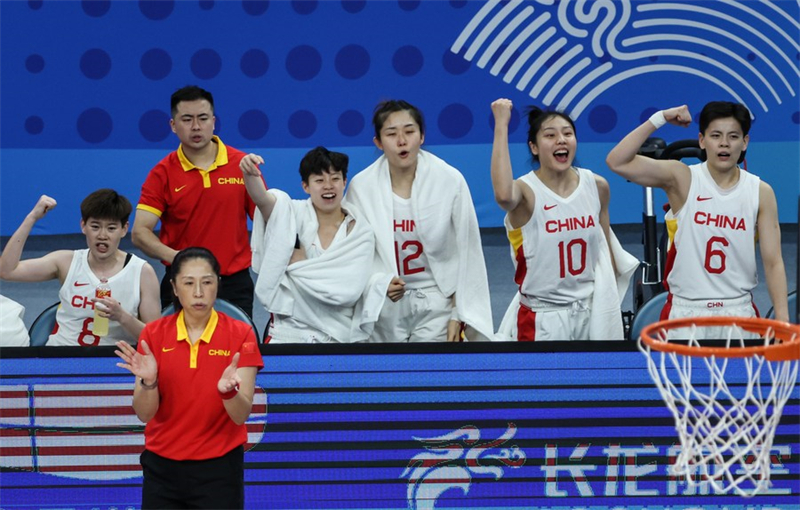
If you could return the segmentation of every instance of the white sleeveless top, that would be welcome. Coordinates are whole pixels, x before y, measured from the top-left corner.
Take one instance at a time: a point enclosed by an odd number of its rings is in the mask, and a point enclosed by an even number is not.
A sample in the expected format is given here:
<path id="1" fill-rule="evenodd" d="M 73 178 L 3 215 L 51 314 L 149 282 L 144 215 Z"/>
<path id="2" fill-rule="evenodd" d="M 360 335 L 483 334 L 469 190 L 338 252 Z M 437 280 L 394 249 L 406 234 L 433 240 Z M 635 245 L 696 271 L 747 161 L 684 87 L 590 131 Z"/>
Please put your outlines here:
<path id="1" fill-rule="evenodd" d="M 138 339 L 132 337 L 120 324 L 114 321 L 109 320 L 109 334 L 103 338 L 92 335 L 94 315 L 94 304 L 92 300 L 95 296 L 95 288 L 101 281 L 91 270 L 88 263 L 89 249 L 75 250 L 69 271 L 59 292 L 60 304 L 56 315 L 57 331 L 48 338 L 47 346 L 78 346 L 113 345 L 120 339 L 134 344 Z M 140 299 L 141 270 L 146 262 L 134 254 L 120 272 L 108 279 L 112 297 L 120 303 L 124 309 L 137 318 Z"/>
<path id="2" fill-rule="evenodd" d="M 690 166 L 691 182 L 685 205 L 675 216 L 677 226 L 672 245 L 670 257 L 674 261 L 666 279 L 669 291 L 679 297 L 696 300 L 715 299 L 734 299 L 750 293 L 757 284 L 757 271 L 755 249 L 756 223 L 759 205 L 759 178 L 741 169 L 739 180 L 735 186 L 727 190 L 721 189 L 712 178 L 705 163 Z"/>
<path id="3" fill-rule="evenodd" d="M 303 219 L 307 210 L 307 203 L 310 199 L 304 200 L 292 200 L 292 208 L 298 228 L 302 233 L 301 238 L 307 259 L 317 258 L 326 252 L 328 248 L 323 248 L 318 232 L 318 224 L 316 224 L 317 229 L 312 233 L 305 227 Z M 349 224 L 355 219 L 347 211 L 343 209 L 345 216 L 335 235 L 328 247 L 329 248 L 341 240 L 347 237 L 348 233 L 347 231 Z"/>
<path id="4" fill-rule="evenodd" d="M 513 230 L 506 215 L 505 224 L 512 249 L 516 271 L 515 278 L 522 295 L 557 304 L 567 304 L 591 297 L 594 287 L 594 270 L 604 238 L 599 221 L 600 203 L 596 182 L 591 171 L 574 167 L 579 177 L 579 184 L 569 197 L 563 198 L 545 186 L 533 170 L 519 179 L 531 188 L 535 196 L 535 208 L 530 220 L 522 227 Z"/>
<path id="5" fill-rule="evenodd" d="M 405 199 L 393 193 L 393 215 L 395 250 L 398 274 L 405 283 L 407 289 L 416 289 L 436 286 L 431 270 L 430 265 L 421 240 L 413 213 L 411 199 Z"/>

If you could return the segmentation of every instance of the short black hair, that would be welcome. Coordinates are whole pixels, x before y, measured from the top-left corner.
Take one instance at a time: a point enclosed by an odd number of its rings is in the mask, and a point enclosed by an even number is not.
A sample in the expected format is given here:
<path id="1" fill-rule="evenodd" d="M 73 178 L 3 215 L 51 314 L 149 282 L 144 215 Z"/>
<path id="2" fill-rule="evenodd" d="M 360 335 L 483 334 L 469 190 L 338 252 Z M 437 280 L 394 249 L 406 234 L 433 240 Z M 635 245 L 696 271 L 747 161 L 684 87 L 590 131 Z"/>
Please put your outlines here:
<path id="1" fill-rule="evenodd" d="M 404 100 L 387 100 L 379 103 L 374 110 L 373 119 L 373 124 L 375 131 L 375 139 L 380 140 L 380 132 L 387 118 L 393 113 L 401 111 L 408 111 L 413 120 L 418 124 L 421 135 L 425 135 L 425 123 L 423 114 L 418 108 Z"/>
<path id="2" fill-rule="evenodd" d="M 725 101 L 713 101 L 706 104 L 701 111 L 699 118 L 699 123 L 700 133 L 704 134 L 710 123 L 717 119 L 726 118 L 734 118 L 740 125 L 743 135 L 748 135 L 751 125 L 751 114 L 747 107 L 742 104 Z"/>
<path id="3" fill-rule="evenodd" d="M 82 221 L 86 222 L 91 218 L 102 220 L 120 221 L 122 226 L 128 223 L 129 217 L 132 211 L 132 206 L 129 200 L 112 189 L 104 188 L 93 192 L 86 197 L 80 204 Z"/>
<path id="4" fill-rule="evenodd" d="M 337 152 L 330 151 L 324 147 L 319 146 L 307 152 L 301 161 L 299 169 L 302 181 L 307 184 L 311 175 L 320 175 L 324 172 L 337 171 L 341 172 L 344 179 L 347 179 L 347 171 L 349 162 L 349 158 L 346 154 Z"/>
<path id="5" fill-rule="evenodd" d="M 195 85 L 188 85 L 175 91 L 171 97 L 171 116 L 174 118 L 177 113 L 177 108 L 179 103 L 185 101 L 205 100 L 209 102 L 213 113 L 214 109 L 214 101 L 211 93 Z"/>

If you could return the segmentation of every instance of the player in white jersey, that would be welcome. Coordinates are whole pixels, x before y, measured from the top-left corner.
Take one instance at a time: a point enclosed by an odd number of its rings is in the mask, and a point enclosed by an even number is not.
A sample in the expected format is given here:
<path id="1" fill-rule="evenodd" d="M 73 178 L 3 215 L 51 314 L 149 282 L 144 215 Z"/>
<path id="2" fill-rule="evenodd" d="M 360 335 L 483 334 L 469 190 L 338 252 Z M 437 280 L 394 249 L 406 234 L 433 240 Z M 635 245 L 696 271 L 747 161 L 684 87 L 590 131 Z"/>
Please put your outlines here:
<path id="1" fill-rule="evenodd" d="M 116 321 L 109 321 L 108 335 L 101 337 L 93 334 L 93 314 L 87 318 L 87 310 L 92 311 L 95 298 L 95 289 L 101 281 L 90 266 L 90 250 L 74 250 L 71 264 L 59 293 L 60 305 L 56 314 L 57 329 L 49 336 L 47 346 L 72 346 L 76 345 L 85 346 L 108 345 L 111 340 L 123 340 L 134 345 L 139 339 Z M 140 303 L 141 291 L 142 269 L 147 263 L 142 259 L 127 252 L 122 269 L 108 279 L 108 284 L 112 291 L 112 298 L 124 312 L 120 315 L 133 318 L 137 317 Z"/>
<path id="2" fill-rule="evenodd" d="M 119 243 L 128 231 L 128 220 L 132 207 L 126 198 L 109 189 L 101 189 L 88 195 L 81 204 L 81 228 L 86 237 L 88 250 L 58 250 L 36 259 L 20 260 L 25 243 L 35 223 L 57 204 L 53 198 L 43 195 L 8 242 L 0 258 L 0 278 L 12 281 L 38 282 L 57 278 L 63 284 L 59 293 L 60 306 L 56 316 L 57 331 L 49 338 L 47 345 L 83 346 L 112 345 L 120 339 L 134 344 L 145 324 L 160 317 L 158 280 L 151 265 L 137 257 L 119 250 Z M 94 311 L 96 306 L 100 315 L 109 319 L 109 334 L 102 337 L 93 334 Z M 111 296 L 96 300 L 93 294 L 101 279 L 107 279 L 111 290 Z"/>
<path id="3" fill-rule="evenodd" d="M 750 113 L 744 105 L 716 100 L 705 105 L 699 117 L 699 144 L 707 156 L 704 163 L 690 167 L 678 160 L 656 160 L 636 154 L 653 131 L 668 123 L 687 128 L 693 120 L 686 105 L 659 111 L 623 139 L 608 155 L 607 164 L 616 173 L 642 186 L 657 187 L 665 190 L 677 227 L 673 234 L 667 266 L 668 300 L 661 319 L 700 316 L 756 316 L 751 293 L 756 284 L 755 240 L 759 242 L 768 290 L 777 320 L 788 321 L 787 286 L 781 250 L 780 232 L 775 194 L 768 184 L 739 167 L 749 142 Z M 717 333 L 708 333 L 705 337 L 712 338 Z"/>
<path id="4" fill-rule="evenodd" d="M 453 301 L 439 290 L 433 277 L 425 246 L 419 234 L 418 222 L 414 214 L 411 198 L 392 193 L 392 211 L 394 238 L 395 260 L 397 268 L 397 278 L 403 282 L 404 294 L 400 300 L 396 301 L 389 300 L 385 305 L 381 320 L 377 323 L 374 340 L 384 342 L 405 339 L 409 342 L 423 342 L 448 338 L 447 326 L 451 324 L 450 320 L 454 310 Z M 457 321 L 453 320 L 451 325 L 455 328 Z"/>
<path id="5" fill-rule="evenodd" d="M 259 168 L 264 162 L 263 158 L 255 154 L 246 155 L 240 162 L 247 190 L 257 207 L 253 230 L 254 269 L 259 273 L 255 294 L 273 316 L 267 343 L 315 343 L 365 341 L 369 335 L 360 333 L 356 305 L 368 284 L 369 274 L 363 267 L 372 263 L 374 251 L 374 236 L 365 221 L 359 220 L 341 205 L 347 178 L 348 158 L 346 154 L 329 151 L 323 147 L 317 147 L 306 154 L 300 164 L 302 187 L 310 196 L 307 200 L 290 200 L 288 196 L 276 190 L 267 191 Z M 284 263 L 277 263 L 281 253 L 286 255 Z M 281 251 L 285 245 L 290 251 Z M 388 284 L 387 279 L 380 296 Z"/>
<path id="6" fill-rule="evenodd" d="M 618 322 L 617 338 L 599 338 L 608 335 L 591 331 L 596 265 L 605 251 L 611 261 L 610 271 L 615 271 L 607 240 L 610 235 L 608 208 L 610 193 L 607 181 L 591 171 L 573 167 L 577 146 L 575 127 L 570 117 L 562 112 L 546 112 L 534 107 L 529 110 L 528 146 L 534 161 L 539 162 L 539 168 L 515 180 L 513 176 L 508 141 L 508 134 L 513 105 L 509 99 L 499 99 L 492 103 L 495 126 L 491 166 L 491 174 L 496 202 L 508 213 L 504 219 L 516 268 L 515 280 L 520 290 L 517 301 L 512 302 L 499 334 L 519 341 L 613 339 L 622 339 L 621 317 L 618 306 L 616 316 L 612 320 Z"/>
<path id="7" fill-rule="evenodd" d="M 439 158 L 421 148 L 425 137 L 424 119 L 420 110 L 404 100 L 390 100 L 378 104 L 373 115 L 374 143 L 384 154 L 352 179 L 345 201 L 364 213 L 375 231 L 377 259 L 375 273 L 391 273 L 393 277 L 371 340 L 375 342 L 404 342 L 489 340 L 493 333 L 488 284 L 476 214 L 468 186 L 460 172 Z"/>

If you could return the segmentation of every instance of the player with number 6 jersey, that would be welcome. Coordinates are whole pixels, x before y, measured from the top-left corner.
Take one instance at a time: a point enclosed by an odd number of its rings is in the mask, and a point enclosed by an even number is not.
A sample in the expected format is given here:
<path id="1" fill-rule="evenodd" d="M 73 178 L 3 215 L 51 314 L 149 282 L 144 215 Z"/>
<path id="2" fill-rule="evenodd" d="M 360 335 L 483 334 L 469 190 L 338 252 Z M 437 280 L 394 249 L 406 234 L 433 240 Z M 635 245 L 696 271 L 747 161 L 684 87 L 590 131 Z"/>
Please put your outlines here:
<path id="1" fill-rule="evenodd" d="M 491 170 L 495 199 L 507 213 L 504 220 L 515 266 L 515 278 L 519 291 L 508 308 L 497 335 L 498 340 L 536 341 L 551 340 L 622 340 L 623 334 L 620 307 L 630 275 L 639 263 L 621 248 L 611 232 L 608 219 L 609 187 L 605 179 L 587 170 L 573 166 L 577 145 L 574 121 L 565 113 L 531 108 L 528 113 L 528 149 L 540 168 L 514 180 L 511 165 L 508 136 L 513 107 L 511 100 L 501 98 L 491 104 L 495 125 Z"/>
<path id="2" fill-rule="evenodd" d="M 608 155 L 607 163 L 614 172 L 640 185 L 661 188 L 666 192 L 670 207 L 667 218 L 671 241 L 666 267 L 669 295 L 660 318 L 700 317 L 721 315 L 752 317 L 758 315 L 750 296 L 757 283 L 755 244 L 758 238 L 768 290 L 777 320 L 788 321 L 787 286 L 781 246 L 776 200 L 772 187 L 740 166 L 748 146 L 751 114 L 743 104 L 715 100 L 705 105 L 699 116 L 699 145 L 705 154 L 703 162 L 690 167 L 678 160 L 656 160 L 636 154 L 653 131 L 668 123 L 687 128 L 693 120 L 686 105 L 659 111 L 625 137 Z M 716 338 L 716 331 L 707 330 L 704 337 Z"/>
<path id="3" fill-rule="evenodd" d="M 688 198 L 681 210 L 673 216 L 675 224 L 667 259 L 667 289 L 675 296 L 695 301 L 716 301 L 720 299 L 735 299 L 743 296 L 747 297 L 757 284 L 757 272 L 755 250 L 732 250 L 731 246 L 747 246 L 755 240 L 760 178 L 741 169 L 739 181 L 732 189 L 724 190 L 715 184 L 705 163 L 689 166 L 692 176 Z M 675 272 L 674 267 L 683 268 Z"/>

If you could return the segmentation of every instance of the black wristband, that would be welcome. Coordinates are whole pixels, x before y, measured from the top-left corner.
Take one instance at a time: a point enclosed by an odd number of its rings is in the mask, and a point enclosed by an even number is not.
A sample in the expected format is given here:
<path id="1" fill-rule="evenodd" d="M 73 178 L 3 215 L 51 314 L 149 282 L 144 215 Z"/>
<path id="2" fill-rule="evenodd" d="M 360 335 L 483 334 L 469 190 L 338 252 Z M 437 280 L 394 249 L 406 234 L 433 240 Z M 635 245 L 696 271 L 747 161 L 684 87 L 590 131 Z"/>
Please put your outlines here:
<path id="1" fill-rule="evenodd" d="M 156 388 L 158 385 L 158 380 L 156 377 L 156 379 L 151 385 L 147 385 L 144 381 L 143 378 L 140 378 L 140 383 L 141 387 L 147 390 L 151 390 Z"/>

